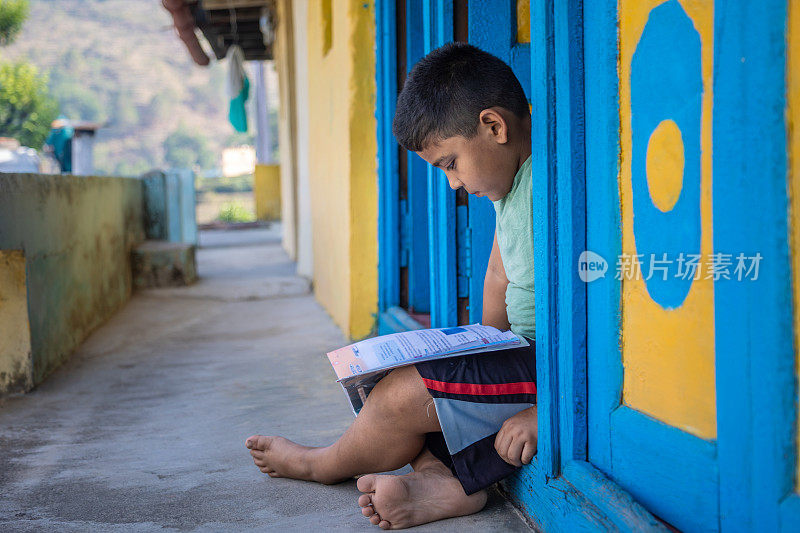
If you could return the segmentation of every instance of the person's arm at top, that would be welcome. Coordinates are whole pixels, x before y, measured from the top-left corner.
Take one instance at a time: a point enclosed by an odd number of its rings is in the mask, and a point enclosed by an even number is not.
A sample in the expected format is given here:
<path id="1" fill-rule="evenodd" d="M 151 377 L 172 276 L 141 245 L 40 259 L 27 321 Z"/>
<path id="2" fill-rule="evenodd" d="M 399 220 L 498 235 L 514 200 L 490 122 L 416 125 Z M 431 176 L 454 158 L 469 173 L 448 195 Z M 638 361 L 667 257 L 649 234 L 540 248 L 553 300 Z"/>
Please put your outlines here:
<path id="1" fill-rule="evenodd" d="M 482 319 L 481 323 L 504 331 L 510 328 L 505 301 L 506 289 L 509 282 L 506 276 L 499 249 L 496 231 L 494 238 L 484 282 Z"/>

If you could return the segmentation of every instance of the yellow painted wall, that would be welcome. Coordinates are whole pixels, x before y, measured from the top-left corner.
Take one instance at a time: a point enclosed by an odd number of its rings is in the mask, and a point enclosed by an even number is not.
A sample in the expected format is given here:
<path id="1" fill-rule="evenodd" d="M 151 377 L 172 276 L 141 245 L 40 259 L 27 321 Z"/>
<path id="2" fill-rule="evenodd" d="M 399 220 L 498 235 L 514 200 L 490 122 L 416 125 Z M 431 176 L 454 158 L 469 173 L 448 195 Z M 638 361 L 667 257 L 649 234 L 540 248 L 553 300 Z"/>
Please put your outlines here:
<path id="1" fill-rule="evenodd" d="M 314 257 L 314 289 L 317 298 L 347 335 L 353 338 L 364 337 L 372 331 L 377 311 L 377 150 L 375 111 L 376 92 L 375 77 L 375 31 L 373 2 L 354 1 L 325 3 L 317 1 L 308 5 L 308 102 L 297 102 L 309 108 L 309 161 Z"/>
<path id="2" fill-rule="evenodd" d="M 27 294 L 24 251 L 18 250 L 0 250 L 0 393 L 25 391 L 33 387 L 33 374 L 30 333 L 28 314 Z"/>
<path id="3" fill-rule="evenodd" d="M 716 438 L 716 417 L 713 279 L 705 279 L 707 269 L 701 268 L 700 278 L 694 281 L 683 304 L 675 309 L 664 309 L 649 296 L 643 279 L 623 279 L 622 311 L 623 402 L 627 405 L 702 438 Z M 620 185 L 622 224 L 622 253 L 637 254 L 633 228 L 631 169 L 632 139 L 631 135 L 630 84 L 631 60 L 651 10 L 665 0 L 619 0 L 619 47 L 621 164 Z M 712 253 L 712 141 L 711 132 L 713 93 L 713 0 L 682 0 L 680 4 L 692 20 L 700 36 L 703 86 L 701 132 L 701 254 L 704 259 Z M 669 126 L 651 136 L 651 144 L 655 141 L 660 162 L 656 165 L 648 165 L 648 184 L 656 206 L 670 207 L 677 183 L 669 179 L 669 173 L 651 177 L 652 168 L 683 165 L 683 153 L 673 150 Z"/>
<path id="4" fill-rule="evenodd" d="M 530 43 L 530 0 L 517 0 L 516 7 L 516 20 L 517 26 L 516 43 Z"/>
<path id="5" fill-rule="evenodd" d="M 265 220 L 269 221 L 281 219 L 281 178 L 279 165 L 256 164 L 254 174 L 254 190 L 256 218 L 260 220 Z"/>
<path id="6" fill-rule="evenodd" d="M 788 2 L 787 52 L 787 124 L 789 165 L 788 170 L 788 188 L 790 200 L 789 226 L 793 280 L 793 303 L 795 366 L 799 389 L 800 387 L 800 249 L 800 212 L 800 154 L 800 119 L 800 58 L 800 7 L 794 2 Z M 795 491 L 800 493 L 800 437 L 796 442 L 796 462 Z M 796 434 L 800 436 L 800 415 L 796 421 Z M 800 403 L 796 411 L 800 414 Z"/>

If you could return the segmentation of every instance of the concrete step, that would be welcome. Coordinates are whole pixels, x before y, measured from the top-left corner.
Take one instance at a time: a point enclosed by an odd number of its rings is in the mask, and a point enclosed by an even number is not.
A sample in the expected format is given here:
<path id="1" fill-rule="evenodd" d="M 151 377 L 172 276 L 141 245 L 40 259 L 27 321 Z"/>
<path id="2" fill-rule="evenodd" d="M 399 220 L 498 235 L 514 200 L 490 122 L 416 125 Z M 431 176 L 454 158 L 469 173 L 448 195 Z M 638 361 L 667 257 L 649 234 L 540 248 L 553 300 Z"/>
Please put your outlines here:
<path id="1" fill-rule="evenodd" d="M 193 284 L 197 279 L 197 269 L 195 255 L 196 247 L 192 244 L 153 240 L 146 240 L 132 251 L 133 285 L 135 289 L 184 286 Z"/>

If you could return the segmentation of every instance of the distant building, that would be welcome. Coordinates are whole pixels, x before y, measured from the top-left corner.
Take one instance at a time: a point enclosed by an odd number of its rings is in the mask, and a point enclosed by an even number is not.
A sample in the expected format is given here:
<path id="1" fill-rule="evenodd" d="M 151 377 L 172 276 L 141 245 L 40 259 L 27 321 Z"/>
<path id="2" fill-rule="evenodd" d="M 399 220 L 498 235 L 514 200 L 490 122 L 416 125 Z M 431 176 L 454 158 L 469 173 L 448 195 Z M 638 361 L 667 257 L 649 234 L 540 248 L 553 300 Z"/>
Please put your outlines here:
<path id="1" fill-rule="evenodd" d="M 76 175 L 90 175 L 94 174 L 93 150 L 96 131 L 103 125 L 95 123 L 80 123 L 74 125 L 74 136 L 72 140 L 72 173 Z"/>

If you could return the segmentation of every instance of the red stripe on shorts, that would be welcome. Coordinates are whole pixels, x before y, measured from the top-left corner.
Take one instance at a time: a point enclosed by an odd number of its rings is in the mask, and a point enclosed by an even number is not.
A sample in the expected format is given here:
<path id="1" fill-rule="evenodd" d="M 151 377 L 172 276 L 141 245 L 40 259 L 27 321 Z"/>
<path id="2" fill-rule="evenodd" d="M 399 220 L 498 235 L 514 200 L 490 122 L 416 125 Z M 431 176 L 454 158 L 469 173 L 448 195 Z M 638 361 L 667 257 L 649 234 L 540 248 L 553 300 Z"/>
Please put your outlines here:
<path id="1" fill-rule="evenodd" d="M 453 383 L 422 378 L 426 387 L 435 391 L 453 394 L 482 395 L 525 394 L 536 394 L 537 390 L 535 382 L 519 382 L 495 384 Z"/>

